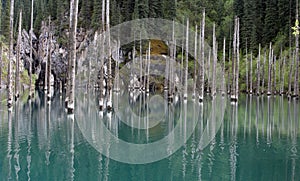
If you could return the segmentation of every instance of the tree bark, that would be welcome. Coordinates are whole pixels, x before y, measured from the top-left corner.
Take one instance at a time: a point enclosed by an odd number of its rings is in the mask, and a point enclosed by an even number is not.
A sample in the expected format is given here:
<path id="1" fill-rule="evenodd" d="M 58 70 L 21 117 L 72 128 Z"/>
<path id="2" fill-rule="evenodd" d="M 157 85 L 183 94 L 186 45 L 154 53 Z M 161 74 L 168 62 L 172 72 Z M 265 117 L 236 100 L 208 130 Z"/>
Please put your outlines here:
<path id="1" fill-rule="evenodd" d="M 50 100 L 51 96 L 51 69 L 52 53 L 52 40 L 51 23 L 51 17 L 49 17 L 49 22 L 48 37 L 49 35 L 48 40 L 49 43 L 48 44 L 49 51 L 47 59 L 48 63 L 47 61 L 47 88 L 48 86 L 47 97 L 48 101 Z"/>
<path id="2" fill-rule="evenodd" d="M 204 74 L 205 66 L 204 68 L 205 51 L 204 52 L 205 44 L 204 40 L 205 38 L 205 9 L 203 9 L 202 17 L 201 30 L 201 56 L 199 70 L 200 86 L 199 97 L 199 101 L 202 102 L 204 97 L 204 80 L 205 82 Z"/>
<path id="3" fill-rule="evenodd" d="M 237 31 L 236 29 L 237 33 L 237 50 L 236 55 L 237 53 L 237 57 L 236 61 L 237 59 L 236 74 L 236 90 L 235 88 L 236 92 L 236 100 L 238 100 L 239 88 L 239 70 L 240 54 L 240 33 L 239 35 L 240 31 L 240 26 L 239 19 L 237 16 Z"/>
<path id="4" fill-rule="evenodd" d="M 14 0 L 11 0 L 10 5 L 10 28 L 9 45 L 9 55 L 8 72 L 7 80 L 8 92 L 8 99 L 7 104 L 8 102 L 8 107 L 11 107 L 12 105 L 13 98 L 12 83 L 12 70 L 13 52 L 13 35 L 14 13 Z"/>
<path id="5" fill-rule="evenodd" d="M 109 0 L 106 0 L 106 28 L 107 32 L 108 50 L 108 94 L 107 105 L 107 109 L 110 111 L 112 108 L 112 76 L 111 59 L 111 53 L 110 30 L 110 5 Z"/>
<path id="6" fill-rule="evenodd" d="M 296 61 L 295 74 L 294 78 L 295 76 L 294 83 L 294 97 L 297 97 L 298 99 L 299 93 L 299 33 L 296 33 L 295 44 L 296 48 L 295 53 Z M 299 5 L 298 0 L 296 0 L 296 21 L 300 20 L 299 19 Z M 298 27 L 297 27 L 298 29 L 300 28 Z"/>

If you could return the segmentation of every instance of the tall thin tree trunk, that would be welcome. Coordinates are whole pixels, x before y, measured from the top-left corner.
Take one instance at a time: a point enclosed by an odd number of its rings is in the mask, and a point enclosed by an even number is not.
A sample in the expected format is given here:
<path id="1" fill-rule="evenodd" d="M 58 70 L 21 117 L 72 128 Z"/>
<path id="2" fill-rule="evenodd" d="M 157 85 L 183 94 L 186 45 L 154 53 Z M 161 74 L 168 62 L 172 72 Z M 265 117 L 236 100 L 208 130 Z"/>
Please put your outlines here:
<path id="1" fill-rule="evenodd" d="M 236 88 L 235 84 L 236 78 L 236 47 L 237 31 L 237 24 L 236 19 L 235 17 L 234 33 L 233 42 L 233 46 L 232 63 L 232 74 L 231 79 L 232 77 L 231 93 L 231 99 L 232 101 L 236 101 L 236 97 L 235 92 L 236 94 L 235 88 Z"/>
<path id="2" fill-rule="evenodd" d="M 279 94 L 282 95 L 282 77 L 283 65 L 283 61 L 282 46 L 280 52 L 279 64 L 278 62 L 279 66 Z"/>
<path id="3" fill-rule="evenodd" d="M 108 52 L 108 94 L 107 105 L 107 109 L 110 111 L 112 108 L 112 76 L 111 59 L 111 50 L 110 33 L 110 5 L 109 0 L 106 0 L 106 24 L 107 32 Z"/>
<path id="4" fill-rule="evenodd" d="M 208 73 L 207 78 L 208 76 L 208 80 L 207 83 L 208 81 L 207 86 L 207 93 L 211 92 L 210 91 L 211 85 L 211 69 L 212 71 L 211 66 L 211 48 L 209 48 L 208 59 L 206 67 L 207 66 Z"/>
<path id="5" fill-rule="evenodd" d="M 225 76 L 225 69 L 226 53 L 226 39 L 224 36 L 223 45 L 223 62 L 222 75 L 223 73 L 222 78 L 222 96 L 225 96 L 226 92 L 225 89 L 226 85 Z"/>
<path id="6" fill-rule="evenodd" d="M 205 79 L 204 76 L 205 76 L 204 72 L 205 68 L 204 66 L 205 52 L 205 41 L 204 43 L 205 35 L 205 9 L 203 9 L 202 19 L 201 28 L 201 55 L 199 71 L 200 83 L 199 100 L 201 102 L 203 101 L 204 95 L 204 84 Z"/>
<path id="7" fill-rule="evenodd" d="M 148 50 L 148 56 L 147 71 L 147 88 L 146 92 L 149 93 L 150 92 L 149 87 L 150 89 L 150 84 L 149 86 L 150 82 L 150 69 L 151 61 L 150 63 L 151 59 L 151 41 L 149 41 Z"/>
<path id="8" fill-rule="evenodd" d="M 194 49 L 195 47 L 194 54 L 194 78 L 193 97 L 194 99 L 196 96 L 196 90 L 197 74 L 197 69 L 198 53 L 198 28 L 196 24 L 195 29 L 195 45 Z"/>
<path id="9" fill-rule="evenodd" d="M 236 70 L 237 68 L 236 73 L 236 90 L 235 88 L 236 94 L 235 92 L 236 96 L 236 100 L 238 100 L 239 88 L 239 72 L 240 56 L 240 27 L 239 18 L 237 17 L 237 42 L 236 41 L 237 45 L 237 53 L 236 51 L 237 57 L 237 63 Z"/>
<path id="10" fill-rule="evenodd" d="M 273 61 L 273 87 L 274 91 L 273 89 L 273 94 L 277 94 L 277 88 L 276 73 L 276 66 L 277 58 L 278 57 L 274 56 Z"/>
<path id="11" fill-rule="evenodd" d="M 215 28 L 215 24 L 214 22 L 213 29 L 213 59 L 212 74 L 212 90 L 211 94 L 213 98 L 216 94 L 216 72 L 217 56 L 217 44 L 216 39 Z"/>
<path id="12" fill-rule="evenodd" d="M 295 51 L 293 51 L 293 54 L 291 58 L 290 56 L 289 65 L 290 63 L 289 72 L 289 84 L 288 82 L 289 86 L 288 91 L 288 96 L 291 96 L 292 94 L 292 83 L 293 71 L 295 59 Z"/>
<path id="13" fill-rule="evenodd" d="M 68 111 L 69 114 L 73 114 L 74 112 L 75 102 L 74 98 L 75 90 L 75 76 L 76 56 L 76 39 L 77 25 L 78 5 L 78 1 L 80 0 L 71 0 L 70 6 L 71 4 L 71 9 L 73 12 L 74 13 L 70 13 L 70 21 L 71 25 L 70 38 L 70 58 L 69 71 L 70 79 L 69 92 Z"/>
<path id="14" fill-rule="evenodd" d="M 267 95 L 271 95 L 271 77 L 272 63 L 272 43 L 270 43 L 269 54 L 269 59 L 268 74 L 268 90 Z"/>
<path id="15" fill-rule="evenodd" d="M 3 52 L 2 42 L 0 42 L 0 89 L 2 89 L 2 50 Z"/>
<path id="16" fill-rule="evenodd" d="M 20 10 L 19 19 L 18 35 L 17 44 L 17 49 L 16 64 L 15 81 L 15 99 L 16 101 L 19 97 L 20 80 L 20 61 L 21 57 L 20 53 L 21 45 L 21 37 L 22 21 L 22 10 Z"/>
<path id="17" fill-rule="evenodd" d="M 262 93 L 266 92 L 265 91 L 265 68 L 266 58 L 267 60 L 266 55 L 266 49 L 264 53 L 264 58 L 262 70 Z"/>
<path id="18" fill-rule="evenodd" d="M 33 95 L 32 90 L 32 68 L 33 56 L 32 58 L 33 51 L 33 47 L 32 43 L 33 39 L 33 34 L 32 36 L 33 32 L 33 8 L 34 0 L 32 0 L 31 3 L 31 13 L 30 28 L 30 54 L 29 69 L 29 80 L 30 78 L 29 82 L 30 86 L 29 87 L 29 97 L 30 99 Z"/>
<path id="19" fill-rule="evenodd" d="M 188 83 L 188 66 L 189 50 L 189 19 L 187 19 L 186 32 L 186 46 L 185 61 L 185 74 L 184 89 L 184 99 L 187 99 L 187 95 L 188 97 L 187 93 L 188 89 L 187 91 Z"/>
<path id="20" fill-rule="evenodd" d="M 259 95 L 260 95 L 260 80 L 261 82 L 260 78 L 261 74 L 260 73 L 261 65 L 260 67 L 261 52 L 261 44 L 259 44 L 259 52 L 257 62 L 257 89 L 255 90 L 257 90 L 256 94 Z"/>
<path id="21" fill-rule="evenodd" d="M 105 24 L 105 0 L 102 0 L 102 14 L 101 18 L 102 26 L 102 31 L 100 35 L 101 50 L 100 63 L 100 68 L 99 72 L 100 76 L 99 81 L 99 107 L 100 111 L 103 111 L 104 105 L 103 93 L 104 89 L 104 84 L 103 86 L 104 78 L 104 44 L 105 36 L 104 38 Z"/>
<path id="22" fill-rule="evenodd" d="M 295 53 L 296 61 L 295 59 L 296 63 L 295 71 L 294 88 L 294 97 L 297 97 L 298 99 L 299 93 L 299 33 L 296 33 L 295 44 L 296 48 Z M 299 4 L 298 0 L 296 0 L 296 21 L 300 20 L 299 19 Z M 300 28 L 298 27 L 297 27 L 298 29 Z"/>
<path id="23" fill-rule="evenodd" d="M 248 65 L 249 67 L 248 62 L 248 52 L 247 43 L 247 39 L 246 41 L 246 93 L 249 93 L 249 68 Z"/>
<path id="24" fill-rule="evenodd" d="M 280 67 L 282 67 L 281 80 L 281 94 L 282 96 L 284 92 L 285 80 L 285 70 L 286 58 L 284 55 L 283 61 L 283 65 Z"/>
<path id="25" fill-rule="evenodd" d="M 251 51 L 250 60 L 250 94 L 254 93 L 253 92 L 253 54 Z"/>
<path id="26" fill-rule="evenodd" d="M 50 100 L 51 96 L 51 69 L 52 53 L 52 40 L 51 23 L 51 18 L 49 15 L 49 25 L 48 34 L 49 38 L 48 36 L 49 51 L 47 59 L 48 63 L 47 61 L 47 85 L 48 89 L 47 96 L 48 101 Z"/>
<path id="27" fill-rule="evenodd" d="M 10 30 L 9 47 L 9 55 L 8 72 L 7 80 L 8 92 L 8 99 L 7 104 L 8 102 L 8 107 L 11 107 L 12 105 L 13 98 L 12 83 L 12 71 L 13 53 L 13 33 L 14 15 L 14 0 L 11 0 L 10 5 Z"/>

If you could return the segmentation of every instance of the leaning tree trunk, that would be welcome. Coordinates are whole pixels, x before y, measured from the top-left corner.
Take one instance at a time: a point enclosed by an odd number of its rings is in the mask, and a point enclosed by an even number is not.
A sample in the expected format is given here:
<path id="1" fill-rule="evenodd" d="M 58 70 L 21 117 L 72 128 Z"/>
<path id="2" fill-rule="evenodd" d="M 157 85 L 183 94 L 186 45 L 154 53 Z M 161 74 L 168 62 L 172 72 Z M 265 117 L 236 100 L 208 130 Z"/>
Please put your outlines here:
<path id="1" fill-rule="evenodd" d="M 295 40 L 296 50 L 295 55 L 296 61 L 295 59 L 296 63 L 295 63 L 296 65 L 295 70 L 294 89 L 294 97 L 298 97 L 299 95 L 299 31 L 298 33 L 297 31 Z M 296 2 L 296 21 L 300 20 L 299 19 L 299 5 L 298 0 Z M 298 28 L 299 30 L 299 27 L 295 27 Z"/>
<path id="2" fill-rule="evenodd" d="M 12 105 L 13 98 L 12 83 L 12 70 L 13 52 L 13 33 L 14 15 L 14 0 L 11 0 L 10 5 L 10 27 L 9 46 L 9 55 L 8 72 L 7 80 L 8 92 L 8 99 L 7 104 L 8 102 L 8 107 L 11 107 Z"/>
<path id="3" fill-rule="evenodd" d="M 78 1 L 80 0 L 71 0 L 70 6 L 71 4 L 70 21 L 71 28 L 70 31 L 70 53 L 69 62 L 70 60 L 69 68 L 69 72 L 70 80 L 69 89 L 68 112 L 70 114 L 74 113 L 74 106 L 75 82 L 75 77 L 76 49 L 76 39 L 77 25 L 78 5 Z"/>
<path id="4" fill-rule="evenodd" d="M 21 42 L 21 37 L 22 21 L 22 10 L 20 11 L 19 20 L 18 36 L 17 43 L 17 51 L 16 64 L 15 81 L 15 99 L 16 101 L 19 97 L 20 80 L 20 62 L 21 54 L 20 56 Z"/>
<path id="5" fill-rule="evenodd" d="M 32 90 L 32 68 L 33 56 L 32 58 L 33 51 L 33 47 L 32 43 L 33 39 L 33 34 L 32 36 L 33 32 L 33 8 L 34 0 L 32 0 L 31 3 L 31 13 L 30 28 L 30 53 L 29 68 L 29 80 L 30 78 L 29 83 L 29 97 L 30 99 L 33 95 Z"/>

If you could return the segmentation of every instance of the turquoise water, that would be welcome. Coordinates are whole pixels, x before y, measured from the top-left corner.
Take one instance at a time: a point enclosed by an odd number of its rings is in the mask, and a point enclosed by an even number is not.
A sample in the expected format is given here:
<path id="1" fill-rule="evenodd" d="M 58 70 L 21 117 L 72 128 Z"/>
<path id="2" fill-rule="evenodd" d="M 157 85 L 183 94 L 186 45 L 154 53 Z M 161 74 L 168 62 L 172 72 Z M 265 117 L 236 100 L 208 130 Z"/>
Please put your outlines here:
<path id="1" fill-rule="evenodd" d="M 64 108 L 64 98 L 55 93 L 50 105 L 46 103 L 43 93 L 39 91 L 32 102 L 28 102 L 25 95 L 18 101 L 10 113 L 5 106 L 5 94 L 1 93 L 0 116 L 0 180 L 137 180 L 185 180 L 189 181 L 200 180 L 300 180 L 300 162 L 299 151 L 300 147 L 299 120 L 299 102 L 293 101 L 289 102 L 286 98 L 278 97 L 258 97 L 242 96 L 238 105 L 232 105 L 227 100 L 224 118 L 219 127 L 217 121 L 212 124 L 210 114 L 216 114 L 221 110 L 210 100 L 205 100 L 203 106 L 190 100 L 185 103 L 179 101 L 170 106 L 158 97 L 148 100 L 150 107 L 145 106 L 139 97 L 136 101 L 131 102 L 124 96 L 119 95 L 118 105 L 119 109 L 128 101 L 132 112 L 138 115 L 140 122 L 147 120 L 147 116 L 151 111 L 155 118 L 168 117 L 167 121 L 157 123 L 150 129 L 143 129 L 133 128 L 118 118 L 114 111 L 110 116 L 107 112 L 99 113 L 96 106 L 97 100 L 92 92 L 78 92 L 75 119 L 67 117 Z M 98 139 L 107 139 L 99 128 L 100 120 L 116 137 L 129 142 L 139 144 L 152 143 L 165 137 L 181 123 L 180 118 L 183 113 L 187 114 L 184 123 L 189 124 L 194 123 L 192 119 L 199 119 L 194 131 L 184 145 L 172 155 L 156 162 L 145 164 L 131 164 L 119 162 L 107 157 L 113 155 L 114 151 L 99 153 Z M 216 134 L 208 145 L 200 150 L 201 137 L 205 126 L 209 126 Z M 186 133 L 183 128 L 181 133 L 184 137 Z M 168 113 L 166 117 L 159 115 L 163 113 Z M 119 150 L 123 155 L 127 150 Z M 195 110 L 191 110 L 189 106 L 194 106 Z M 123 115 L 132 116 L 128 112 Z M 193 115 L 188 111 L 192 111 Z"/>

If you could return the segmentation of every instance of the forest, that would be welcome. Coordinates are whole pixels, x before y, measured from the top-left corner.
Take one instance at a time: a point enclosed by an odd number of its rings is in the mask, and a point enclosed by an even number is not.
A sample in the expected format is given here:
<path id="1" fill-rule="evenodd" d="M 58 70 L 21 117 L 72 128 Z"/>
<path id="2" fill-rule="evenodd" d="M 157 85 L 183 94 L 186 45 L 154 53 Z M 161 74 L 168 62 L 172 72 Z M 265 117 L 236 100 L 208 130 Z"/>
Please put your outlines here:
<path id="1" fill-rule="evenodd" d="M 75 47 L 77 54 L 84 49 L 84 44 L 88 44 L 93 41 L 83 41 L 87 38 L 93 39 L 95 32 L 104 30 L 108 27 L 132 20 L 144 18 L 159 18 L 171 20 L 184 24 L 189 20 L 189 27 L 194 30 L 205 22 L 203 41 L 207 42 L 215 49 L 212 53 L 220 63 L 223 58 L 223 64 L 228 84 L 234 79 L 232 83 L 237 83 L 237 91 L 254 92 L 255 89 L 258 94 L 261 86 L 263 92 L 274 93 L 279 92 L 280 94 L 287 93 L 296 96 L 299 88 L 299 46 L 298 38 L 299 34 L 298 9 L 298 2 L 294 0 L 218 0 L 214 1 L 202 0 L 114 0 L 107 1 L 91 0 L 86 1 L 82 0 L 76 1 L 78 5 L 78 15 L 76 12 L 76 26 L 71 24 L 70 0 L 14 0 L 14 12 L 10 12 L 10 0 L 1 0 L 1 15 L 0 28 L 1 42 L 7 47 L 12 36 L 14 49 L 18 49 L 18 41 L 24 40 L 30 33 L 32 17 L 34 37 L 27 44 L 42 50 L 43 37 L 48 36 L 47 31 L 51 32 L 51 36 L 55 37 L 55 46 L 60 51 L 64 50 L 67 55 L 63 54 L 53 68 L 53 62 L 40 65 L 34 60 L 32 65 L 25 62 L 24 66 L 27 71 L 34 74 L 38 73 L 35 84 L 45 86 L 51 77 L 45 78 L 47 71 L 53 72 L 56 83 L 61 84 L 62 77 L 66 83 L 68 79 L 64 72 L 71 67 L 70 63 L 60 63 L 70 59 L 76 59 L 71 50 Z M 190 73 L 196 71 L 196 65 L 191 65 L 192 60 L 187 58 Z M 183 56 L 183 52 L 177 52 L 175 57 L 178 59 Z M 36 53 L 29 61 L 33 59 L 39 59 L 40 53 Z M 13 22 L 13 34 L 10 34 L 10 22 Z M 109 18 L 104 21 L 104 11 L 106 7 L 105 15 Z M 5 80 L 5 68 L 1 77 Z M 78 45 L 78 39 L 82 38 L 82 43 Z M 71 30 L 78 29 L 74 35 Z M 110 6 L 103 7 L 104 2 Z M 22 79 L 28 79 L 25 74 Z M 229 72 L 235 74 L 230 77 Z M 201 14 L 205 11 L 205 17 Z M 266 56 L 269 60 L 266 64 Z M 229 85 L 228 90 L 232 89 Z"/>

